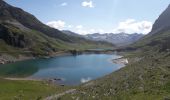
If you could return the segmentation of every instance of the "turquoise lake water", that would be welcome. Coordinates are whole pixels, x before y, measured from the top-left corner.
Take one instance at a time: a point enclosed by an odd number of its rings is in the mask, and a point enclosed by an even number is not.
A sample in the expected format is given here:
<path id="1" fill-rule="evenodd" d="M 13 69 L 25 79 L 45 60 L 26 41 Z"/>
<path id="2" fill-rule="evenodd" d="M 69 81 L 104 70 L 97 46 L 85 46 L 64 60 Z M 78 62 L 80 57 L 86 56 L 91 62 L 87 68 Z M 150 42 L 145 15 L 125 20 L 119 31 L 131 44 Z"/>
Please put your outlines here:
<path id="1" fill-rule="evenodd" d="M 111 73 L 123 67 L 123 65 L 117 64 L 112 63 L 111 59 L 115 59 L 119 57 L 118 55 L 98 54 L 81 54 L 83 55 L 71 56 L 62 56 L 46 59 L 37 59 L 24 61 L 18 62 L 12 64 L 2 65 L 5 66 L 20 66 L 21 70 L 22 68 L 26 68 L 33 67 L 33 66 L 37 68 L 37 71 L 32 74 L 29 78 L 42 79 L 61 78 L 62 80 L 63 81 L 58 81 L 59 84 L 74 85 L 76 85 L 82 83 L 99 78 Z"/>

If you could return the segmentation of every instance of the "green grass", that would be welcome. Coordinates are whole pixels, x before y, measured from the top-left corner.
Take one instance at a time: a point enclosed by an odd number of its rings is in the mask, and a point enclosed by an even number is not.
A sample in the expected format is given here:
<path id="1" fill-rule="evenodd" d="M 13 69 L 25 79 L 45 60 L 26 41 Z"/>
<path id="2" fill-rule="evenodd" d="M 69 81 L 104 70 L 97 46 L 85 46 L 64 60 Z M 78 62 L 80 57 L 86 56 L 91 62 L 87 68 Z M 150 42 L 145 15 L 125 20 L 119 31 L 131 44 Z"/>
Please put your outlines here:
<path id="1" fill-rule="evenodd" d="M 0 79 L 0 100 L 40 100 L 40 98 L 44 98 L 44 97 L 57 93 L 59 93 L 64 91 L 69 88 L 67 87 L 56 86 L 50 85 L 45 84 L 47 83 L 32 81 L 12 81 L 8 80 Z"/>

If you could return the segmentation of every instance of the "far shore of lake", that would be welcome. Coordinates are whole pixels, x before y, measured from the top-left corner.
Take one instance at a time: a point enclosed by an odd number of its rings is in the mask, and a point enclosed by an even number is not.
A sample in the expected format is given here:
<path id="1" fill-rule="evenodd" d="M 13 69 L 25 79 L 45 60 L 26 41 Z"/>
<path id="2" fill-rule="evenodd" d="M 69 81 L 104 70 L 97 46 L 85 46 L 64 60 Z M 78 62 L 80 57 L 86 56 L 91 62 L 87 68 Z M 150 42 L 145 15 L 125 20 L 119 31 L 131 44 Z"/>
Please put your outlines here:
<path id="1" fill-rule="evenodd" d="M 95 50 L 91 49 L 93 50 L 89 49 L 91 50 L 75 50 L 61 51 L 49 53 L 47 56 L 29 56 L 19 55 L 18 57 L 14 57 L 7 54 L 1 54 L 0 57 L 0 65 L 3 64 L 14 63 L 18 61 L 21 61 L 34 59 L 41 58 L 46 59 L 59 56 L 75 55 L 84 54 L 111 54 L 114 52 L 111 50 Z"/>

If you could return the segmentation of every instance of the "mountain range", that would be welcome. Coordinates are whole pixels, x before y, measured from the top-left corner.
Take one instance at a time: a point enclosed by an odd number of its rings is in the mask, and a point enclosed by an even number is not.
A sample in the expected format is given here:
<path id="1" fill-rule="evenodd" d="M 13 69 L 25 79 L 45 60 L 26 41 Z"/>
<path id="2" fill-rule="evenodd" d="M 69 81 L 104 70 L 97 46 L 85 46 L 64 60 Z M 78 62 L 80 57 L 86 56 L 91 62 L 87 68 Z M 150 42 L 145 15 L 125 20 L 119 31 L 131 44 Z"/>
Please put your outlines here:
<path id="1" fill-rule="evenodd" d="M 68 35 L 74 36 L 77 37 L 82 37 L 87 39 L 90 40 L 98 42 L 99 41 L 103 41 L 114 44 L 114 45 L 118 47 L 122 46 L 126 46 L 131 44 L 137 41 L 143 37 L 144 37 L 144 34 L 132 33 L 134 34 L 122 33 L 106 33 L 102 34 L 98 33 L 83 35 L 81 35 L 77 33 L 72 32 L 67 30 L 63 30 L 62 32 Z"/>
<path id="2" fill-rule="evenodd" d="M 113 34 L 115 33 L 108 33 L 102 34 L 96 33 L 94 34 L 89 34 L 85 36 L 86 38 L 91 40 L 98 41 L 104 41 L 115 44 L 117 46 L 126 46 L 131 44 L 137 41 L 143 37 L 144 35 L 145 34 L 140 34 L 136 33 L 132 34 L 122 33 Z"/>

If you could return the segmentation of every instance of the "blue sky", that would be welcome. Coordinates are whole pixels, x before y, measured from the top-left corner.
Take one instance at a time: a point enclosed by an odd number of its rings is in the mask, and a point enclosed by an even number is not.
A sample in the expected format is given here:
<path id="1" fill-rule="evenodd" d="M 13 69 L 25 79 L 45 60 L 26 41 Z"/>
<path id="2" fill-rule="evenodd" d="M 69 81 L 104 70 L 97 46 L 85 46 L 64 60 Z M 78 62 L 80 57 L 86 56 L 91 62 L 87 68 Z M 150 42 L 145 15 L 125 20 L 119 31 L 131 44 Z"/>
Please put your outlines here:
<path id="1" fill-rule="evenodd" d="M 85 34 L 98 32 L 102 33 L 107 32 L 112 32 L 117 33 L 121 32 L 132 33 L 136 32 L 145 34 L 149 32 L 151 30 L 152 24 L 161 13 L 162 11 L 166 9 L 170 2 L 170 0 L 5 0 L 11 5 L 19 7 L 30 13 L 34 15 L 41 21 L 44 23 L 61 30 L 70 30 L 81 34 Z"/>

